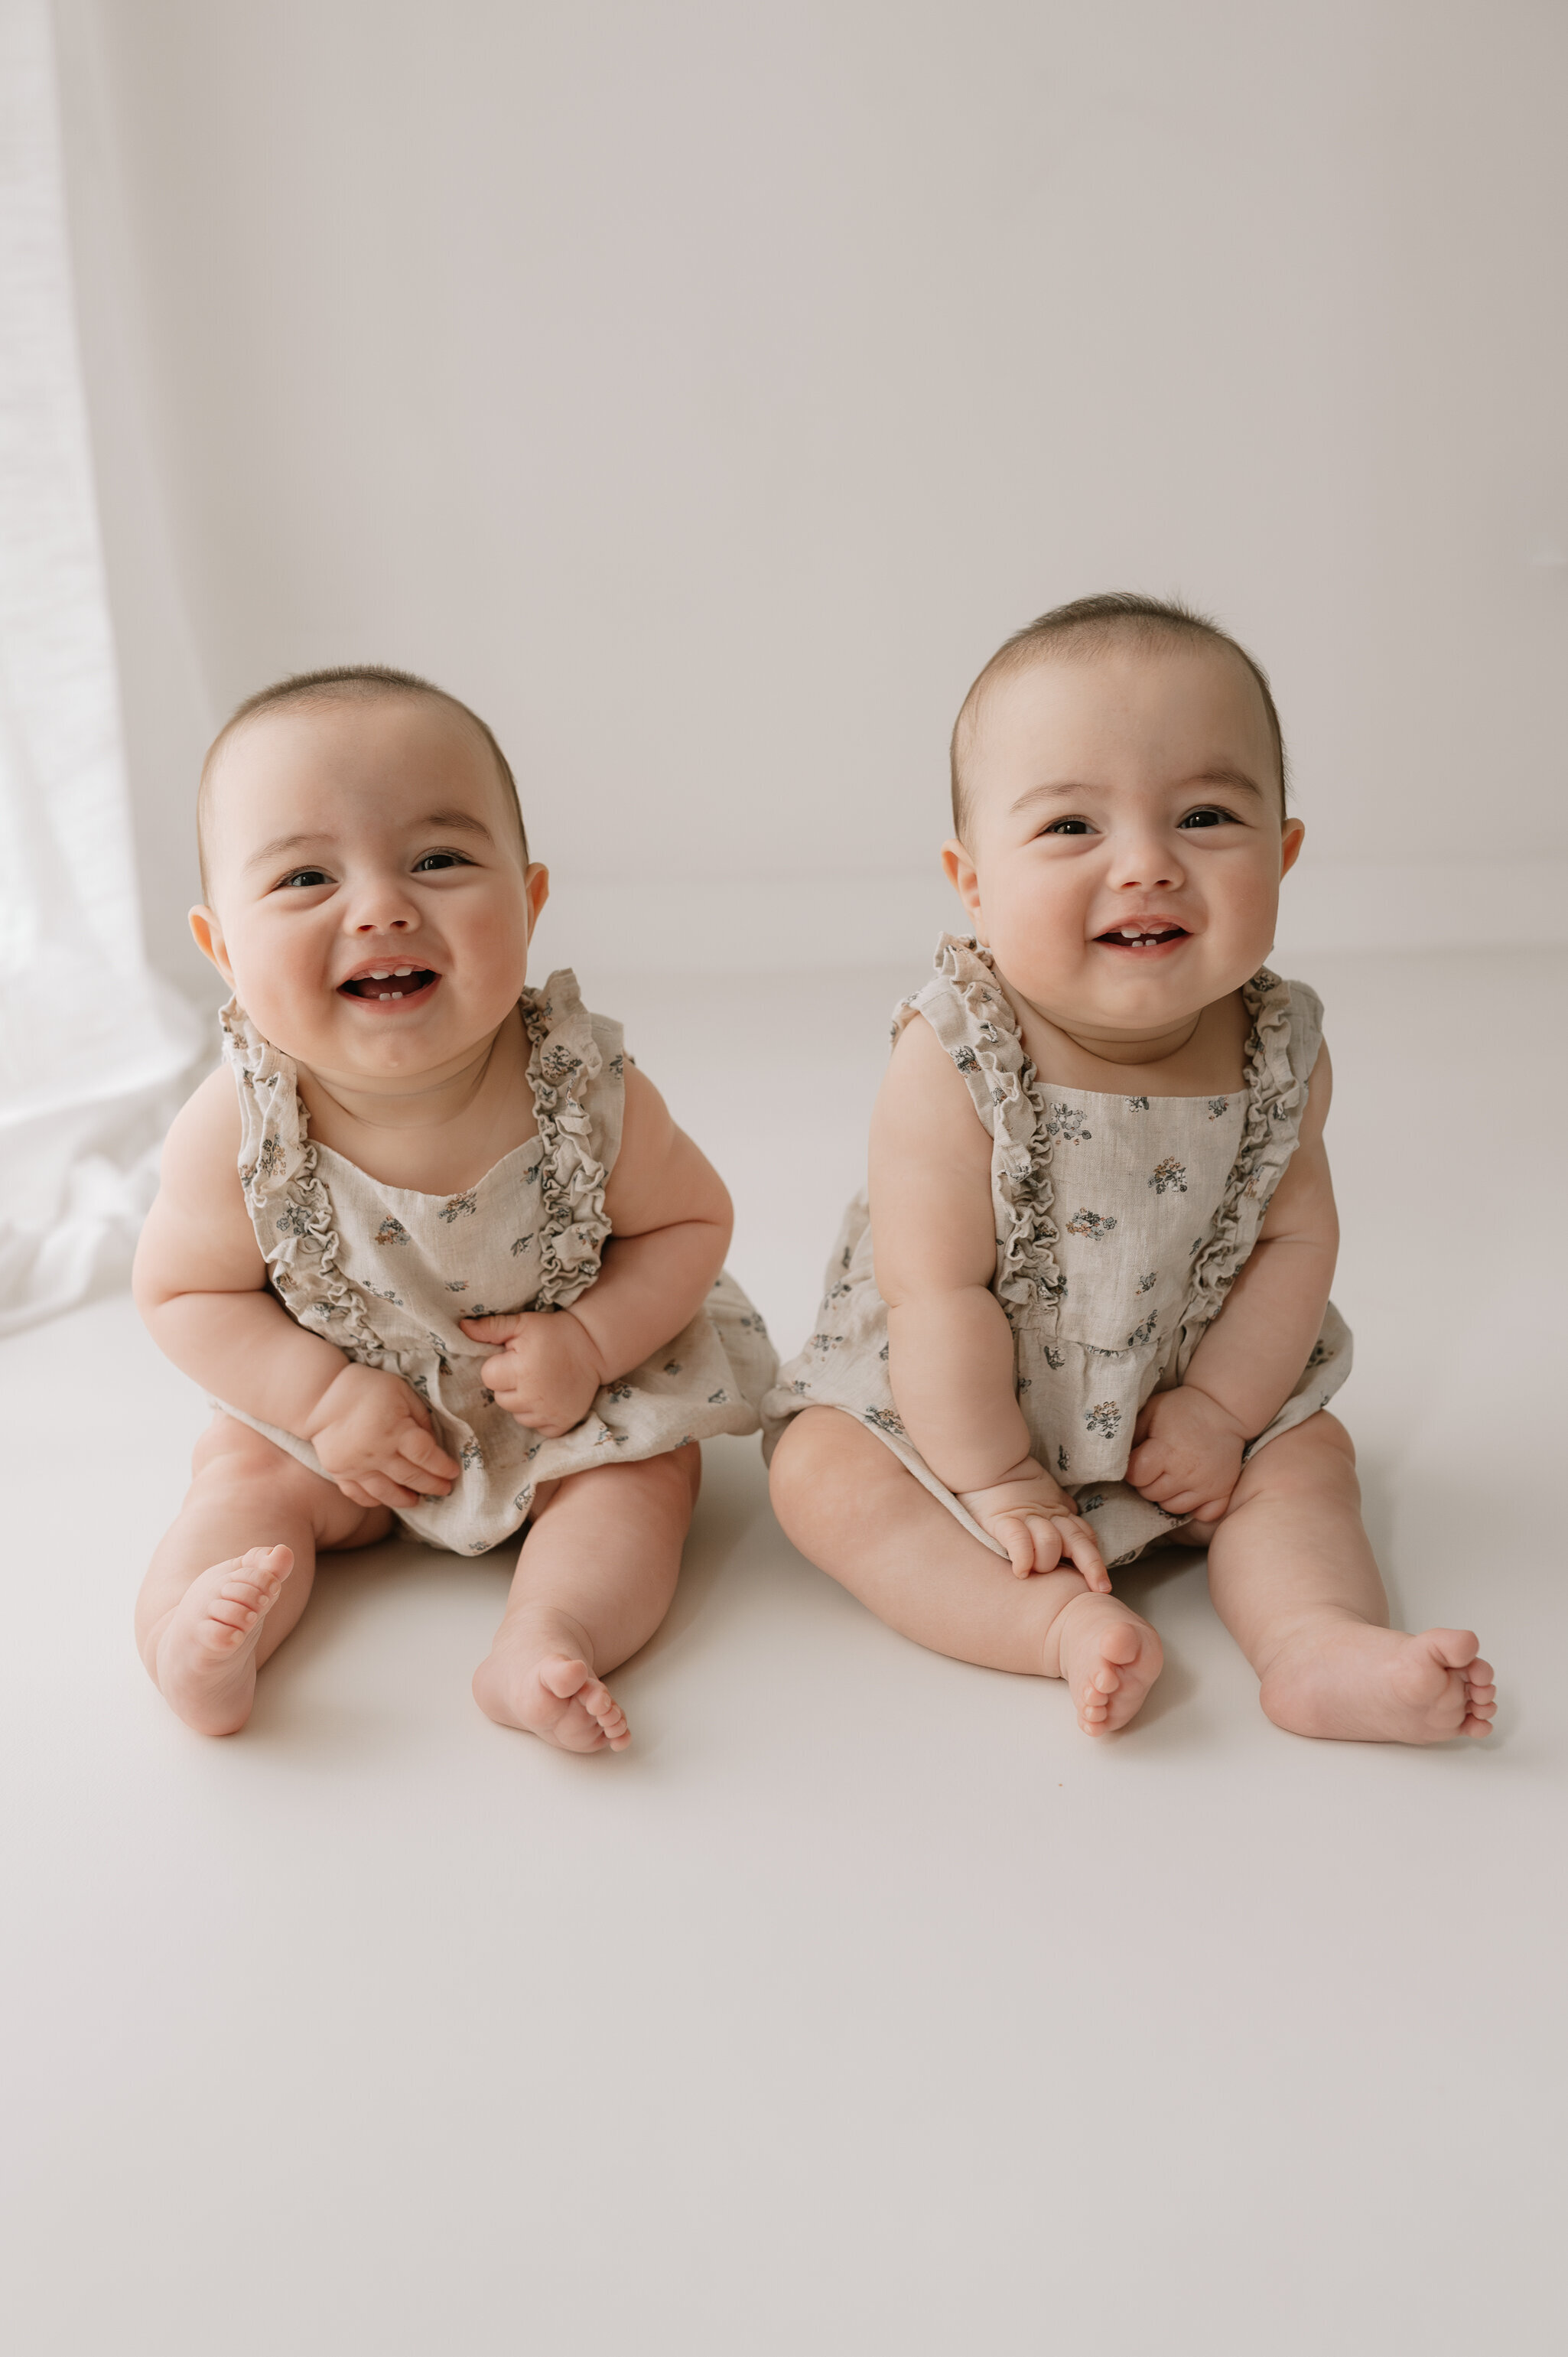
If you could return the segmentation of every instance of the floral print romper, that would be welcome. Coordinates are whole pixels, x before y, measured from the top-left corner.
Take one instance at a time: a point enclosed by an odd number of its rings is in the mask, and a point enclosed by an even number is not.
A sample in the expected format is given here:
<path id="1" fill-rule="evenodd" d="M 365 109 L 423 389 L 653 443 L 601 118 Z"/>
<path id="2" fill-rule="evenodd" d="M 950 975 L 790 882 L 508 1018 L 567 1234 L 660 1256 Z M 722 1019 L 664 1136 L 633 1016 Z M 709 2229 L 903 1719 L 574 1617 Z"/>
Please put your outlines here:
<path id="1" fill-rule="evenodd" d="M 1252 1022 L 1243 1091 L 1208 1098 L 1124 1096 L 1042 1085 L 1024 1049 L 1014 1012 L 983 948 L 948 935 L 938 947 L 935 977 L 895 1011 L 894 1038 L 917 1014 L 928 1020 L 951 1058 L 993 1143 L 991 1182 L 998 1246 L 993 1287 L 1013 1327 L 1017 1392 L 1036 1457 L 1074 1497 L 1110 1564 L 1126 1564 L 1181 1521 L 1139 1496 L 1124 1480 L 1138 1411 L 1153 1392 L 1176 1386 L 1257 1238 L 1272 1195 L 1294 1152 L 1322 1033 L 1322 1006 L 1311 989 L 1262 970 L 1242 991 Z M 869 1213 L 864 1190 L 849 1207 L 829 1269 L 816 1330 L 762 1403 L 768 1453 L 791 1415 L 818 1404 L 843 1409 L 874 1432 L 977 1540 L 1003 1554 L 924 1462 L 906 1434 L 889 1389 L 886 1309 L 875 1286 Z M 1247 1455 L 1324 1407 L 1351 1370 L 1351 1335 L 1331 1303 L 1298 1384 Z"/>
<path id="2" fill-rule="evenodd" d="M 553 1440 L 521 1426 L 480 1382 L 479 1368 L 499 1348 L 467 1337 L 458 1318 L 567 1307 L 593 1284 L 610 1230 L 604 1192 L 620 1142 L 625 1082 L 621 1026 L 584 1008 L 574 974 L 563 969 L 520 1002 L 532 1052 L 528 1069 L 539 1133 L 497 1163 L 470 1190 L 441 1199 L 378 1182 L 332 1149 L 311 1142 L 292 1060 L 263 1039 L 232 1000 L 220 1018 L 242 1111 L 241 1182 L 274 1294 L 296 1320 L 361 1363 L 398 1372 L 431 1407 L 437 1440 L 462 1467 L 452 1491 L 400 1511 L 402 1533 L 450 1551 L 478 1555 L 502 1542 L 526 1521 L 538 1484 L 595 1465 L 651 1458 L 694 1439 L 757 1430 L 757 1405 L 778 1366 L 761 1318 L 726 1271 L 719 1275 L 701 1313 L 643 1365 L 600 1391 L 585 1418 Z M 213 1402 L 318 1473 L 322 1469 L 308 1442 L 220 1401 Z"/>

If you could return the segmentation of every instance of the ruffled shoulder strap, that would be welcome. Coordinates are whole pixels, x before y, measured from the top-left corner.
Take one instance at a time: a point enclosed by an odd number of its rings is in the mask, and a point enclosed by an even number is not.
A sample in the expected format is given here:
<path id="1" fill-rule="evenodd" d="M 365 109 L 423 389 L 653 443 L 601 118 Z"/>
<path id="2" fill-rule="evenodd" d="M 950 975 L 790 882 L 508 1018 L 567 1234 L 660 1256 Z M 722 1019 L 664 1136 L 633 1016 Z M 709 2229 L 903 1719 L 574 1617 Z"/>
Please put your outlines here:
<path id="1" fill-rule="evenodd" d="M 388 1351 L 371 1323 L 360 1295 L 338 1266 L 340 1250 L 329 1192 L 319 1176 L 294 1060 L 262 1036 L 233 998 L 220 1014 L 224 1058 L 234 1076 L 242 1121 L 239 1176 L 271 1286 L 295 1318 L 364 1363 L 404 1370 L 396 1353 Z"/>
<path id="2" fill-rule="evenodd" d="M 260 1034 L 234 996 L 220 1014 L 223 1058 L 234 1077 L 242 1126 L 238 1175 L 253 1219 L 259 1199 L 272 1196 L 279 1180 L 295 1174 L 303 1159 L 306 1143 L 306 1122 L 298 1094 L 295 1063 Z"/>
<path id="3" fill-rule="evenodd" d="M 542 1150 L 540 1172 L 543 1215 L 541 1235 L 542 1275 L 535 1307 L 565 1307 L 579 1297 L 596 1278 L 611 1225 L 605 1208 L 605 1186 L 619 1149 L 624 1109 L 624 1052 L 620 1026 L 585 1008 L 574 973 L 561 968 L 539 990 L 525 992 L 520 1005 L 532 1046 L 529 1074 Z"/>
<path id="4" fill-rule="evenodd" d="M 1203 1329 L 1221 1308 L 1231 1283 L 1256 1242 L 1270 1200 L 1296 1147 L 1311 1071 L 1321 1043 L 1323 1009 L 1317 996 L 1304 984 L 1285 982 L 1265 967 L 1242 987 L 1242 999 L 1252 1017 L 1246 1069 L 1248 1104 L 1241 1142 L 1210 1234 L 1195 1265 L 1183 1321 L 1182 1369 Z"/>
<path id="5" fill-rule="evenodd" d="M 1310 1080 L 1322 1043 L 1325 1014 L 1320 997 L 1308 985 L 1294 979 L 1281 985 L 1288 995 L 1289 1028 L 1286 1047 L 1293 1075 L 1304 1088 Z"/>
<path id="6" fill-rule="evenodd" d="M 1054 1253 L 1058 1235 L 1051 1216 L 1053 1195 L 1045 1108 L 1035 1069 L 1024 1047 L 1014 1010 L 995 974 L 991 954 L 973 939 L 943 934 L 937 946 L 933 978 L 894 1010 L 894 1038 L 918 1014 L 929 1023 L 968 1089 L 977 1114 L 993 1137 L 992 1180 L 997 1227 L 997 1273 L 993 1288 L 1010 1311 L 1060 1299 L 1064 1286 Z"/>

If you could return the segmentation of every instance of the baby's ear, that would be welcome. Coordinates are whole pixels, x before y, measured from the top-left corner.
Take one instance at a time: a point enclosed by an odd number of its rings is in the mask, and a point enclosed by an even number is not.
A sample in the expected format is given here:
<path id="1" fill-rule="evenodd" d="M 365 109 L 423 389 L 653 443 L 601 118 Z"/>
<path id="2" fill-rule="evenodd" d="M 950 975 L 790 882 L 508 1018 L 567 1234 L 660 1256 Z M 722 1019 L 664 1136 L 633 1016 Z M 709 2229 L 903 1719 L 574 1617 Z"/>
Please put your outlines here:
<path id="1" fill-rule="evenodd" d="M 1282 879 L 1294 865 L 1302 847 L 1305 832 L 1305 822 L 1296 817 L 1285 821 L 1282 839 Z"/>
<path id="2" fill-rule="evenodd" d="M 969 852 L 961 840 L 955 837 L 943 845 L 941 858 L 944 873 L 978 927 L 980 920 L 980 890 L 976 868 Z"/>
<path id="3" fill-rule="evenodd" d="M 192 909 L 188 913 L 188 920 L 193 938 L 201 952 L 218 970 L 232 988 L 233 974 L 228 959 L 220 920 L 209 908 L 203 905 Z"/>

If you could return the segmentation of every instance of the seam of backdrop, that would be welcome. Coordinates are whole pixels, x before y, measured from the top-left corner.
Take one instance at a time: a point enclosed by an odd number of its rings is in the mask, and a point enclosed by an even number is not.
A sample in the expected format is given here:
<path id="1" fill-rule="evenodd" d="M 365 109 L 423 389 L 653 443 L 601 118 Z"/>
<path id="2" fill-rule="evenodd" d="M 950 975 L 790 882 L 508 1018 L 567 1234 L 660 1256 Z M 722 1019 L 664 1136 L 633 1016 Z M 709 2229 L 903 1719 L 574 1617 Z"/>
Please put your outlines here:
<path id="1" fill-rule="evenodd" d="M 571 963 L 586 977 L 599 972 L 779 973 L 797 965 L 902 965 L 917 976 L 940 931 L 967 930 L 964 911 L 932 862 L 931 873 L 815 873 L 792 877 L 725 876 L 640 885 L 557 876 L 535 939 L 538 968 Z M 1349 950 L 1462 951 L 1568 942 L 1568 862 L 1401 865 L 1313 863 L 1307 856 L 1283 886 L 1275 961 L 1296 970 L 1316 952 Z"/>

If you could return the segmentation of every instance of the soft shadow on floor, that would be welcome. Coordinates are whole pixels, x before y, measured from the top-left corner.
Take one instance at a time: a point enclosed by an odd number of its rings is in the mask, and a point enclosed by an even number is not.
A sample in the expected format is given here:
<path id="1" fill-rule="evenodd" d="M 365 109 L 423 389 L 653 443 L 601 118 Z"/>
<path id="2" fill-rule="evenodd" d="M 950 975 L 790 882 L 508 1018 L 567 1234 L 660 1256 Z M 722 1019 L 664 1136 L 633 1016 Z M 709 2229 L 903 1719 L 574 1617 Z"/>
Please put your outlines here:
<path id="1" fill-rule="evenodd" d="M 517 1550 L 513 1544 L 474 1559 L 392 1539 L 366 1549 L 322 1555 L 308 1607 L 299 1623 L 258 1678 L 256 1706 L 242 1739 L 249 1745 L 276 1746 L 314 1767 L 407 1744 L 412 1723 L 456 1699 L 464 1710 L 475 1710 L 467 1684 L 503 1607 Z M 420 1628 L 425 1641 L 409 1644 L 413 1627 Z"/>

